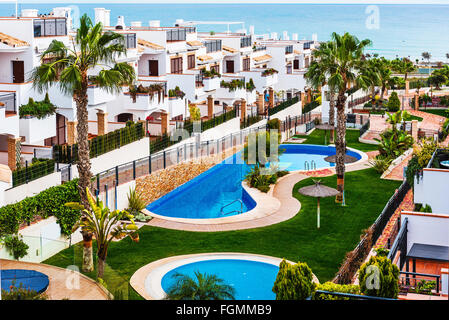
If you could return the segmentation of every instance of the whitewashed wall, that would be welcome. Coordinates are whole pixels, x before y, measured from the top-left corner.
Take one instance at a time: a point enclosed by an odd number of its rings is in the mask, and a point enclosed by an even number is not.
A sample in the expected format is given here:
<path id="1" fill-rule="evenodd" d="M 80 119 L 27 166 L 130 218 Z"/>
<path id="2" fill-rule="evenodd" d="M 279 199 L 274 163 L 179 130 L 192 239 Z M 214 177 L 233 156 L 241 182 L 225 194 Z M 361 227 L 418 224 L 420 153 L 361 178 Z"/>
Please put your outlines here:
<path id="1" fill-rule="evenodd" d="M 415 177 L 414 188 L 414 202 L 430 205 L 434 213 L 440 213 L 449 214 L 449 197 L 447 196 L 447 192 L 449 185 L 449 170 L 435 169 L 428 169 L 424 168 L 422 178 L 417 181 Z"/>
<path id="2" fill-rule="evenodd" d="M 406 212 L 402 212 L 401 217 L 401 224 L 407 216 L 408 221 L 407 230 L 408 228 L 407 240 L 407 251 L 411 249 L 411 246 L 415 243 L 419 243 L 431 245 L 449 246 L 449 215 L 444 215 L 438 216 L 431 214 L 420 213 L 419 215 Z"/>

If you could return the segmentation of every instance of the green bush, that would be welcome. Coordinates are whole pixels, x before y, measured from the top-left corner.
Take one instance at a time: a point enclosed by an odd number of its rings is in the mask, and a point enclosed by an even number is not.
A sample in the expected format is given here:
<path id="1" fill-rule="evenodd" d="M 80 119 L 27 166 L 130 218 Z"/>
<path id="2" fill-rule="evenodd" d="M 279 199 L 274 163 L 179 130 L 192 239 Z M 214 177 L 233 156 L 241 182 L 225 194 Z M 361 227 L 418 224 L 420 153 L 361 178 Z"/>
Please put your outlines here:
<path id="1" fill-rule="evenodd" d="M 16 234 L 16 235 L 5 236 L 4 245 L 8 252 L 17 260 L 27 255 L 29 247 L 23 240 L 22 236 Z"/>
<path id="2" fill-rule="evenodd" d="M 30 97 L 28 103 L 19 107 L 19 116 L 21 119 L 27 117 L 25 116 L 30 116 L 38 118 L 38 119 L 42 119 L 48 116 L 56 113 L 56 106 L 51 103 L 48 96 L 48 93 L 46 93 L 44 100 L 36 102 Z"/>
<path id="3" fill-rule="evenodd" d="M 140 193 L 137 192 L 135 188 L 133 189 L 132 190 L 130 186 L 129 191 L 129 192 L 127 196 L 128 200 L 128 206 L 127 210 L 130 214 L 135 215 L 139 214 L 146 206 L 146 205 Z"/>
<path id="4" fill-rule="evenodd" d="M 380 256 L 372 256 L 369 261 L 362 265 L 359 271 L 359 278 L 360 289 L 362 293 L 369 296 L 373 296 L 396 299 L 398 295 L 399 289 L 398 281 L 399 279 L 399 268 L 388 259 L 388 258 Z"/>
<path id="5" fill-rule="evenodd" d="M 390 94 L 390 99 L 388 100 L 387 107 L 388 111 L 392 112 L 396 112 L 399 111 L 401 103 L 396 92 L 392 92 L 391 96 Z"/>
<path id="6" fill-rule="evenodd" d="M 276 130 L 280 130 L 280 120 L 278 118 L 275 118 L 268 120 L 266 125 L 268 130 L 272 130 L 270 129 Z"/>
<path id="7" fill-rule="evenodd" d="M 58 225 L 60 225 L 62 234 L 70 236 L 73 225 L 79 220 L 80 215 L 79 211 L 73 210 L 63 205 L 68 202 L 79 202 L 80 200 L 77 183 L 77 178 L 61 185 L 52 187 L 41 192 L 35 196 L 26 198 L 19 202 L 1 207 L 0 210 L 0 237 L 17 233 L 22 223 L 31 223 L 38 215 L 44 219 L 50 216 L 56 216 Z"/>
<path id="8" fill-rule="evenodd" d="M 11 286 L 9 291 L 3 290 L 2 288 L 1 293 L 2 300 L 47 300 L 48 298 L 46 294 L 44 293 L 38 293 L 37 291 L 26 288 L 24 288 L 22 283 L 20 283 L 18 287 L 17 287 L 15 283 L 17 281 L 13 280 L 13 282 Z"/>
<path id="9" fill-rule="evenodd" d="M 360 293 L 360 287 L 357 285 L 351 285 L 353 284 L 348 285 L 336 284 L 332 282 L 325 282 L 327 283 L 319 284 L 317 285 L 316 290 L 326 291 L 331 292 L 335 292 L 353 294 L 359 295 Z M 313 295 L 313 300 L 350 300 L 350 298 L 320 293 L 315 292 Z"/>
<path id="10" fill-rule="evenodd" d="M 307 263 L 298 262 L 297 264 L 291 265 L 284 258 L 280 264 L 278 273 L 272 290 L 276 295 L 276 300 L 304 300 L 312 295 L 316 286 L 313 281 L 313 275 L 312 270 L 308 267 Z"/>
<path id="11" fill-rule="evenodd" d="M 299 97 L 297 96 L 293 98 L 285 101 L 274 107 L 268 109 L 268 113 L 270 116 L 291 106 L 299 101 Z"/>

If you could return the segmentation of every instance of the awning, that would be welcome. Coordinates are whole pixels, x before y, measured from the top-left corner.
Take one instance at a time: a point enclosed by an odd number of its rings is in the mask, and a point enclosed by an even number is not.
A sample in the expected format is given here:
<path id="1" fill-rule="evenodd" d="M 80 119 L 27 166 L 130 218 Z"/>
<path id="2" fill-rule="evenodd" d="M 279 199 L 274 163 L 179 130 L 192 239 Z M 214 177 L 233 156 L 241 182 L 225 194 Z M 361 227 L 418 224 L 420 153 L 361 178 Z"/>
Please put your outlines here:
<path id="1" fill-rule="evenodd" d="M 254 62 L 258 63 L 267 61 L 273 58 L 271 57 L 273 56 L 267 54 L 253 58 Z"/>
<path id="2" fill-rule="evenodd" d="M 197 59 L 203 62 L 206 61 L 213 60 L 213 57 L 206 55 L 200 55 L 202 56 L 197 56 Z"/>
<path id="3" fill-rule="evenodd" d="M 153 43 L 139 38 L 137 41 L 138 45 L 149 48 L 155 50 L 163 50 L 164 48 L 164 47 Z"/>
<path id="4" fill-rule="evenodd" d="M 199 47 L 203 46 L 202 42 L 197 40 L 193 40 L 195 41 L 189 41 L 185 42 L 188 43 L 186 44 L 192 47 Z"/>
<path id="5" fill-rule="evenodd" d="M 0 42 L 11 47 L 22 47 L 29 46 L 29 44 L 27 42 L 0 32 Z"/>
<path id="6" fill-rule="evenodd" d="M 226 46 L 222 46 L 222 49 L 229 52 L 233 53 L 237 53 L 239 51 L 231 47 Z"/>

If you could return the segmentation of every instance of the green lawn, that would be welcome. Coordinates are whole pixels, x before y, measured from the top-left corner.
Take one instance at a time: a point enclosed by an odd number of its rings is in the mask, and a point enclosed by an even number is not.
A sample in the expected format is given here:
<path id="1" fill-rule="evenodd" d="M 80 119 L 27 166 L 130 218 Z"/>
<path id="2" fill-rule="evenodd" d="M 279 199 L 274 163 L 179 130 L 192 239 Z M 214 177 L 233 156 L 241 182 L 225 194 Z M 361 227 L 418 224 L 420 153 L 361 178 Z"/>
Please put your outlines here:
<path id="1" fill-rule="evenodd" d="M 347 146 L 365 152 L 378 150 L 378 146 L 369 144 L 362 143 L 358 141 L 359 135 L 359 130 L 347 129 L 346 132 L 346 138 Z M 324 135 L 325 131 L 316 129 L 309 135 L 296 135 L 293 137 L 302 138 L 306 138 L 305 144 L 311 144 L 324 145 Z M 326 133 L 326 143 L 329 144 L 329 130 Z M 335 135 L 335 130 L 334 133 Z"/>
<path id="2" fill-rule="evenodd" d="M 421 108 L 420 111 L 429 113 L 445 117 L 447 117 L 446 109 L 429 109 Z"/>
<path id="3" fill-rule="evenodd" d="M 345 195 L 347 206 L 343 207 L 334 203 L 334 198 L 321 199 L 321 229 L 316 229 L 316 199 L 298 195 L 297 190 L 301 187 L 313 183 L 310 178 L 297 183 L 292 193 L 301 203 L 301 209 L 298 215 L 287 221 L 267 227 L 248 230 L 208 233 L 179 231 L 153 227 L 144 227 L 139 231 L 140 243 L 134 243 L 128 238 L 111 244 L 107 261 L 108 265 L 114 270 L 113 275 L 105 277 L 109 288 L 113 293 L 120 282 L 126 285 L 133 273 L 142 266 L 159 259 L 176 255 L 209 252 L 236 252 L 255 253 L 307 262 L 321 282 L 331 280 L 339 268 L 347 252 L 352 250 L 359 241 L 362 230 L 368 228 L 375 220 L 400 183 L 395 181 L 381 180 L 373 169 L 367 169 L 355 172 L 348 172 L 345 177 Z M 79 265 L 81 257 L 81 247 L 78 243 L 43 262 L 62 267 L 74 264 Z M 336 188 L 336 176 L 321 178 L 322 183 Z M 131 298 L 141 298 L 132 291 Z M 94 272 L 87 275 L 94 278 Z"/>

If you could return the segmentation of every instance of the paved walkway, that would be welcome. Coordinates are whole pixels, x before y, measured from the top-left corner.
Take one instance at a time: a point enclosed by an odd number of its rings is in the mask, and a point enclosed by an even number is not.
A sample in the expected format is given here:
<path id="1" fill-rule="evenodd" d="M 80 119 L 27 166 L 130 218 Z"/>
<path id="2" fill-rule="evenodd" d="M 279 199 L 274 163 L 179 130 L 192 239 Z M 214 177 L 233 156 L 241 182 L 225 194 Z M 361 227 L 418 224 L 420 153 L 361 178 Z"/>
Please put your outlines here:
<path id="1" fill-rule="evenodd" d="M 50 300 L 60 300 L 64 299 L 77 300 L 108 300 L 108 295 L 95 281 L 77 272 L 49 265 L 18 261 L 0 259 L 0 269 L 19 269 L 34 270 L 46 274 L 49 278 L 49 285 L 45 293 Z M 77 282 L 71 279 L 79 279 L 79 285 L 76 286 Z"/>
<path id="2" fill-rule="evenodd" d="M 408 112 L 412 115 L 417 116 L 423 118 L 423 120 L 422 121 L 418 123 L 418 128 L 424 131 L 438 131 L 441 127 L 446 118 L 441 116 L 421 111 L 415 110 L 408 110 Z"/>
<path id="3" fill-rule="evenodd" d="M 411 159 L 413 155 L 412 153 L 408 156 L 392 170 L 389 174 L 384 177 L 384 179 L 391 180 L 403 181 L 403 177 L 404 167 L 406 167 L 407 166 L 410 159 Z"/>

